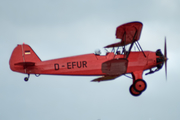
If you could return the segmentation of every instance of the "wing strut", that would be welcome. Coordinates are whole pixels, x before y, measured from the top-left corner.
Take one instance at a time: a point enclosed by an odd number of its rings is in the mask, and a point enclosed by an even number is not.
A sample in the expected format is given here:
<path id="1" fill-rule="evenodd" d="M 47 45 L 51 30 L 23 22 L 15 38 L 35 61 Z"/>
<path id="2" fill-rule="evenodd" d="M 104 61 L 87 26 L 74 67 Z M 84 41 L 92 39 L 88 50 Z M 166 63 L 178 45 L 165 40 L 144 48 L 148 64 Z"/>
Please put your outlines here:
<path id="1" fill-rule="evenodd" d="M 140 50 L 137 44 L 135 42 L 135 44 L 139 51 L 140 51 Z"/>
<path id="2" fill-rule="evenodd" d="M 135 37 L 137 33 L 137 29 L 135 27 L 136 31 L 133 38 L 133 40 L 130 47 L 129 50 L 126 56 L 126 60 L 128 57 L 129 56 L 131 50 L 134 44 L 135 43 L 139 51 L 139 48 L 140 48 L 141 51 L 141 50 L 144 56 L 146 57 L 146 55 L 145 55 L 144 51 L 142 49 L 138 41 L 135 41 Z M 137 44 L 135 42 L 137 42 Z M 124 46 L 125 49 L 125 46 Z M 137 44 L 138 44 L 138 45 Z M 138 46 L 139 46 L 139 47 Z"/>
<path id="3" fill-rule="evenodd" d="M 138 45 L 140 48 L 145 57 L 147 56 L 145 54 L 138 41 L 137 40 Z"/>
<path id="4" fill-rule="evenodd" d="M 133 46 L 135 42 L 135 37 L 137 33 L 137 29 L 135 27 L 136 31 L 133 37 L 133 40 L 130 47 L 128 52 L 126 56 L 126 60 L 127 59 Z"/>
<path id="5" fill-rule="evenodd" d="M 126 44 L 126 30 L 124 33 L 124 47 Z"/>

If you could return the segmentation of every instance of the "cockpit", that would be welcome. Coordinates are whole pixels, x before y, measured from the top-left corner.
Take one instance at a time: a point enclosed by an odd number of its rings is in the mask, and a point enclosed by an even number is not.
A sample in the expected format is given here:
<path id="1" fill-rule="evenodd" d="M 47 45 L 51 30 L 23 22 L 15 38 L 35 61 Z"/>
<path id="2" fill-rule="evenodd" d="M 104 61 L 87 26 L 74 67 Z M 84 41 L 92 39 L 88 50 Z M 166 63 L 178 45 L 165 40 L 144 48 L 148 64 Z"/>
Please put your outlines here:
<path id="1" fill-rule="evenodd" d="M 107 55 L 110 53 L 114 53 L 114 55 L 124 55 L 128 53 L 128 51 L 126 51 L 126 49 L 122 47 L 114 47 L 110 49 L 103 48 L 106 49 L 103 51 L 106 51 L 102 53 L 100 49 L 96 49 L 94 53 L 96 56 L 99 56 L 102 55 L 100 56 Z"/>

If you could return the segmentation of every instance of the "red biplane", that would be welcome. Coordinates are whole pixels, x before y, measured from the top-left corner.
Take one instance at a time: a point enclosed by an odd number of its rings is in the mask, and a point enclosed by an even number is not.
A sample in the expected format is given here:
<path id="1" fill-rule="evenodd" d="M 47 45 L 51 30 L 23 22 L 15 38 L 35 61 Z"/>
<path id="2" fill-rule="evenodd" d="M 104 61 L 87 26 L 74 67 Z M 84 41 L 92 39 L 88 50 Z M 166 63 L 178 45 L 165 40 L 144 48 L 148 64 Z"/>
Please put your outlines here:
<path id="1" fill-rule="evenodd" d="M 116 38 L 121 40 L 120 42 L 106 46 L 105 45 L 105 49 L 109 48 L 113 49 L 109 52 L 107 51 L 106 55 L 102 55 L 98 52 L 90 54 L 81 55 L 75 56 L 56 59 L 44 61 L 41 60 L 31 48 L 29 45 L 25 44 L 17 45 L 17 46 L 12 53 L 9 63 L 12 71 L 28 74 L 28 77 L 23 78 L 26 81 L 28 81 L 30 74 L 35 74 L 36 76 L 41 74 L 58 75 L 93 76 L 103 76 L 96 79 L 92 80 L 92 82 L 98 82 L 112 80 L 120 76 L 128 74 L 132 74 L 132 84 L 129 89 L 131 94 L 134 96 L 139 96 L 146 89 L 147 85 L 143 78 L 143 71 L 148 70 L 150 71 L 146 75 L 156 72 L 161 69 L 165 62 L 165 69 L 167 74 L 166 65 L 167 58 L 166 45 L 166 39 L 165 42 L 164 56 L 159 48 L 156 52 L 147 51 L 143 51 L 138 41 L 139 40 L 143 24 L 140 22 L 131 22 L 119 26 L 116 30 Z M 130 51 L 135 44 L 139 51 Z M 126 45 L 130 45 L 127 51 L 126 49 Z M 123 50 L 119 50 L 120 47 Z"/>

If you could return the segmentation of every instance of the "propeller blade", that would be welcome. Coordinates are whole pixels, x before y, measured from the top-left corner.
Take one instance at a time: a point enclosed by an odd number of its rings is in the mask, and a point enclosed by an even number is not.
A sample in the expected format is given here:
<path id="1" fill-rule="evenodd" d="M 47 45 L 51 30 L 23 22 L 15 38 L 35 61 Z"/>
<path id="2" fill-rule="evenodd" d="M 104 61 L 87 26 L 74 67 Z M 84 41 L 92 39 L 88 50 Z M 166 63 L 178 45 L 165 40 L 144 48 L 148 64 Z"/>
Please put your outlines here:
<path id="1" fill-rule="evenodd" d="M 167 80 L 167 49 L 166 42 L 166 38 L 165 36 L 165 40 L 164 53 L 164 58 L 165 66 L 165 70 L 166 82 Z"/>
<path id="2" fill-rule="evenodd" d="M 165 60 L 165 70 L 166 82 L 167 80 L 167 62 Z"/>
<path id="3" fill-rule="evenodd" d="M 164 54 L 165 58 L 167 58 L 167 54 L 166 41 L 166 36 L 165 39 L 165 43 L 164 50 Z"/>

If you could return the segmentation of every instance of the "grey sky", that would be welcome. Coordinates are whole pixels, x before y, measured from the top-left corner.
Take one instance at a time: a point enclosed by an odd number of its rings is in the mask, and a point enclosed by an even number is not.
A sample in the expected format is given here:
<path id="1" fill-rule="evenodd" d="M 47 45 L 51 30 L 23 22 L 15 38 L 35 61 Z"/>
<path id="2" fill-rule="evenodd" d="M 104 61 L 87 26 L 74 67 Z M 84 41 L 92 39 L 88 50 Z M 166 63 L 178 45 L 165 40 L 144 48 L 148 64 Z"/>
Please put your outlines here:
<path id="1" fill-rule="evenodd" d="M 0 53 L 1 57 L 0 62 L 1 67 L 0 72 L 0 119 L 3 120 L 74 120 L 153 120 L 176 120 L 180 119 L 180 103 L 179 86 L 180 82 L 179 71 L 179 54 L 180 12 L 180 0 L 151 0 L 147 1 L 139 0 L 134 1 L 130 0 L 123 1 L 121 0 L 93 0 L 89 1 L 77 0 L 63 0 L 59 1 L 55 0 L 30 0 L 32 1 L 21 0 L 11 1 L 13 0 L 0 1 Z M 94 83 L 90 82 L 94 77 L 86 77 L 58 76 L 42 75 L 38 78 L 32 75 L 27 83 L 23 80 L 26 75 L 18 73 L 12 72 L 9 67 L 9 59 L 12 51 L 16 45 L 24 42 L 30 45 L 42 60 L 64 57 L 82 54 L 91 53 L 96 49 L 101 49 L 108 44 L 116 42 L 115 37 L 115 28 L 121 24 L 133 21 L 141 21 L 143 24 L 143 28 L 139 42 L 144 50 L 155 51 L 160 48 L 164 52 L 164 37 L 167 36 L 168 58 L 168 80 L 166 83 L 164 68 L 155 74 L 143 76 L 147 83 L 147 90 L 139 97 L 132 97 L 129 92 L 129 87 L 132 83 L 132 80 L 125 77 L 120 77 L 113 81 Z"/>

